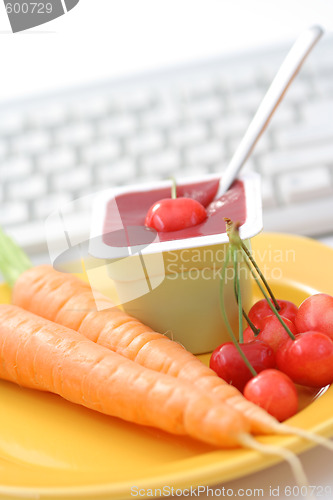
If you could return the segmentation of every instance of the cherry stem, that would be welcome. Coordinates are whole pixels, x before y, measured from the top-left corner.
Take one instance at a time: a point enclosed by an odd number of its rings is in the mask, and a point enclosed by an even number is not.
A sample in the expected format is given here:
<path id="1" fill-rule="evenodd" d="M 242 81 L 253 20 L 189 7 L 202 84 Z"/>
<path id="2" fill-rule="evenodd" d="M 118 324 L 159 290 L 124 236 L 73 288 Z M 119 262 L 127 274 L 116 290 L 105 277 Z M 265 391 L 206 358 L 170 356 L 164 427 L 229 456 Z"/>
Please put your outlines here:
<path id="1" fill-rule="evenodd" d="M 247 323 L 249 325 L 253 332 L 256 338 L 260 332 L 260 329 L 255 326 L 243 308 L 242 311 L 243 316 Z M 234 289 L 235 297 L 238 305 L 238 291 L 236 283 L 236 281 L 235 279 L 234 285 Z"/>
<path id="2" fill-rule="evenodd" d="M 248 368 L 254 377 L 258 374 L 254 369 L 244 353 L 240 347 L 234 334 L 231 326 L 228 319 L 225 306 L 224 299 L 224 288 L 226 277 L 226 269 L 230 259 L 230 256 L 232 256 L 232 248 L 229 247 L 223 266 L 222 271 L 220 283 L 220 306 L 222 315 L 227 329 L 232 341 L 241 357 Z"/>
<path id="3" fill-rule="evenodd" d="M 274 305 L 272 303 L 269 297 L 264 288 L 260 282 L 260 281 L 251 267 L 250 261 L 247 256 L 247 253 L 242 249 L 244 253 L 245 261 L 251 273 L 257 284 L 264 296 L 269 306 L 277 318 L 292 340 L 295 340 L 295 337 L 281 317 Z"/>
<path id="4" fill-rule="evenodd" d="M 239 331 L 239 342 L 243 344 L 243 327 L 242 329 L 243 323 L 243 315 L 242 300 L 240 286 L 238 271 L 239 270 L 238 253 L 238 249 L 234 247 L 233 251 L 234 273 L 234 278 L 235 286 L 237 290 L 238 315 Z"/>
<path id="5" fill-rule="evenodd" d="M 245 262 L 257 284 L 264 296 L 269 306 L 277 318 L 292 340 L 295 340 L 295 337 L 281 317 L 278 311 L 280 307 L 277 303 L 275 298 L 266 280 L 262 274 L 258 266 L 255 262 L 249 251 L 240 238 L 238 228 L 239 230 L 240 224 L 238 223 L 233 223 L 230 218 L 225 218 L 226 228 L 230 243 L 242 251 L 245 259 Z M 261 284 L 260 281 L 251 266 L 251 264 L 258 273 L 271 297 L 271 301 L 265 289 Z M 276 303 L 278 307 L 275 307 L 272 302 L 272 300 Z"/>
<path id="6" fill-rule="evenodd" d="M 172 199 L 176 199 L 177 198 L 177 194 L 176 192 L 177 188 L 176 181 L 174 177 L 171 178 L 172 183 L 171 188 L 171 197 Z"/>
<path id="7" fill-rule="evenodd" d="M 279 311 L 281 308 L 276 299 L 272 291 L 260 269 L 246 246 L 242 240 L 241 241 L 241 247 L 243 251 L 244 251 L 254 267 L 262 280 L 272 300 L 277 311 Z"/>
<path id="8" fill-rule="evenodd" d="M 255 337 L 257 337 L 259 334 L 261 330 L 255 326 L 253 322 L 250 319 L 248 315 L 244 312 L 243 314 L 245 319 L 247 322 L 249 326 L 253 332 Z"/>

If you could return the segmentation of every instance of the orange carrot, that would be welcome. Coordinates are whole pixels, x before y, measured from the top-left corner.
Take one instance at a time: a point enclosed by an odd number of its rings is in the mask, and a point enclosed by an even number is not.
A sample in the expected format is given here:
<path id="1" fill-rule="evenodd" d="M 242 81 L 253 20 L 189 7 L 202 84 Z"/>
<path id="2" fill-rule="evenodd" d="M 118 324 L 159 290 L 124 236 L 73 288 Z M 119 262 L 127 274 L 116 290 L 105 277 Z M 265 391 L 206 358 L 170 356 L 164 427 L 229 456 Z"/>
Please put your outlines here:
<path id="1" fill-rule="evenodd" d="M 39 266 L 27 270 L 20 275 L 13 288 L 13 303 L 50 320 L 76 330 L 91 340 L 148 368 L 190 382 L 196 387 L 214 396 L 215 400 L 224 402 L 243 413 L 251 424 L 251 430 L 255 433 L 269 433 L 278 431 L 278 422 L 263 410 L 245 399 L 237 389 L 225 382 L 193 355 L 178 344 L 151 329 L 113 305 L 110 299 L 103 297 L 99 298 L 110 308 L 98 311 L 96 307 L 96 301 L 89 285 L 72 275 L 61 273 L 48 266 Z"/>
<path id="2" fill-rule="evenodd" d="M 222 403 L 217 403 L 210 397 L 192 387 L 189 383 L 177 380 L 173 377 L 150 370 L 92 342 L 79 333 L 35 315 L 16 306 L 1 304 L 0 309 L 0 378 L 31 388 L 55 393 L 70 401 L 100 412 L 138 424 L 157 427 L 165 431 L 180 435 L 186 435 L 220 447 L 227 448 L 239 446 L 244 436 L 247 440 L 249 427 L 245 419 L 236 411 Z"/>

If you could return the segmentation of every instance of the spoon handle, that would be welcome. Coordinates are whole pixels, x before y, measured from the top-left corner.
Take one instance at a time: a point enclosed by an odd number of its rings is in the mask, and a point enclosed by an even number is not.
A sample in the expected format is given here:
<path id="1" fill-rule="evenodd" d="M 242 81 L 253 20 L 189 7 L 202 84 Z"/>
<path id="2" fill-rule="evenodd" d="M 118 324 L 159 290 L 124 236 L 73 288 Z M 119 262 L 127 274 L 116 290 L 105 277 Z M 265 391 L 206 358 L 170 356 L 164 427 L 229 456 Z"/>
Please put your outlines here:
<path id="1" fill-rule="evenodd" d="M 313 26 L 301 34 L 294 43 L 283 62 L 265 95 L 244 136 L 222 176 L 219 190 L 217 196 L 223 195 L 229 188 L 253 150 L 258 140 L 265 129 L 291 83 L 297 74 L 306 58 L 323 33 L 321 26 Z"/>

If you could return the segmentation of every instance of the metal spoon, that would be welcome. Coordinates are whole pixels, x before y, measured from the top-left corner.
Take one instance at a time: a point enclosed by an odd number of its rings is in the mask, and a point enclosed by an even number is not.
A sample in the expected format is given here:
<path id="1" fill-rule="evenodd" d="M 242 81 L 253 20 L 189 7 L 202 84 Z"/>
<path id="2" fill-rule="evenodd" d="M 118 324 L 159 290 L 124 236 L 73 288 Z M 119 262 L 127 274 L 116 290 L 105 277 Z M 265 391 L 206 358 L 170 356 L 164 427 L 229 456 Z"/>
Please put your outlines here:
<path id="1" fill-rule="evenodd" d="M 244 136 L 222 176 L 218 193 L 218 197 L 224 194 L 229 188 L 237 176 L 240 170 L 252 152 L 258 140 L 265 129 L 291 83 L 297 74 L 306 58 L 322 35 L 324 30 L 319 26 L 313 26 L 301 34 L 297 39 L 288 53 L 265 95 Z"/>

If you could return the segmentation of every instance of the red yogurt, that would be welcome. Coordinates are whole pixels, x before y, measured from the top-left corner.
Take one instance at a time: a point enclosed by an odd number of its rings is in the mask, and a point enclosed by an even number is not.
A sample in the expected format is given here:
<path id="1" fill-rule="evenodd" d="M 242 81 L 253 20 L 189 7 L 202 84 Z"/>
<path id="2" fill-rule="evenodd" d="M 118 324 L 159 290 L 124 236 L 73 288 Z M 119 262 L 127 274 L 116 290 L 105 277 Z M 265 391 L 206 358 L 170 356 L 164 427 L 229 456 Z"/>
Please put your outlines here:
<path id="1" fill-rule="evenodd" d="M 160 242 L 170 241 L 209 235 L 221 234 L 226 232 L 224 217 L 227 217 L 236 222 L 243 224 L 246 219 L 246 206 L 244 185 L 242 181 L 236 180 L 225 195 L 215 199 L 219 186 L 219 179 L 192 183 L 177 186 L 177 197 L 189 197 L 199 201 L 207 210 L 207 219 L 198 225 L 176 231 L 158 233 Z M 159 200 L 172 197 L 170 187 L 143 191 L 134 191 L 117 195 L 115 199 L 124 228 L 131 227 L 144 226 L 145 218 L 150 207 Z M 110 201 L 107 206 L 103 230 L 103 241 L 106 245 L 115 246 L 114 233 L 115 228 L 112 213 L 114 202 Z M 139 244 L 143 241 L 132 241 L 131 245 Z M 142 239 L 142 233 L 139 234 L 137 238 Z"/>

